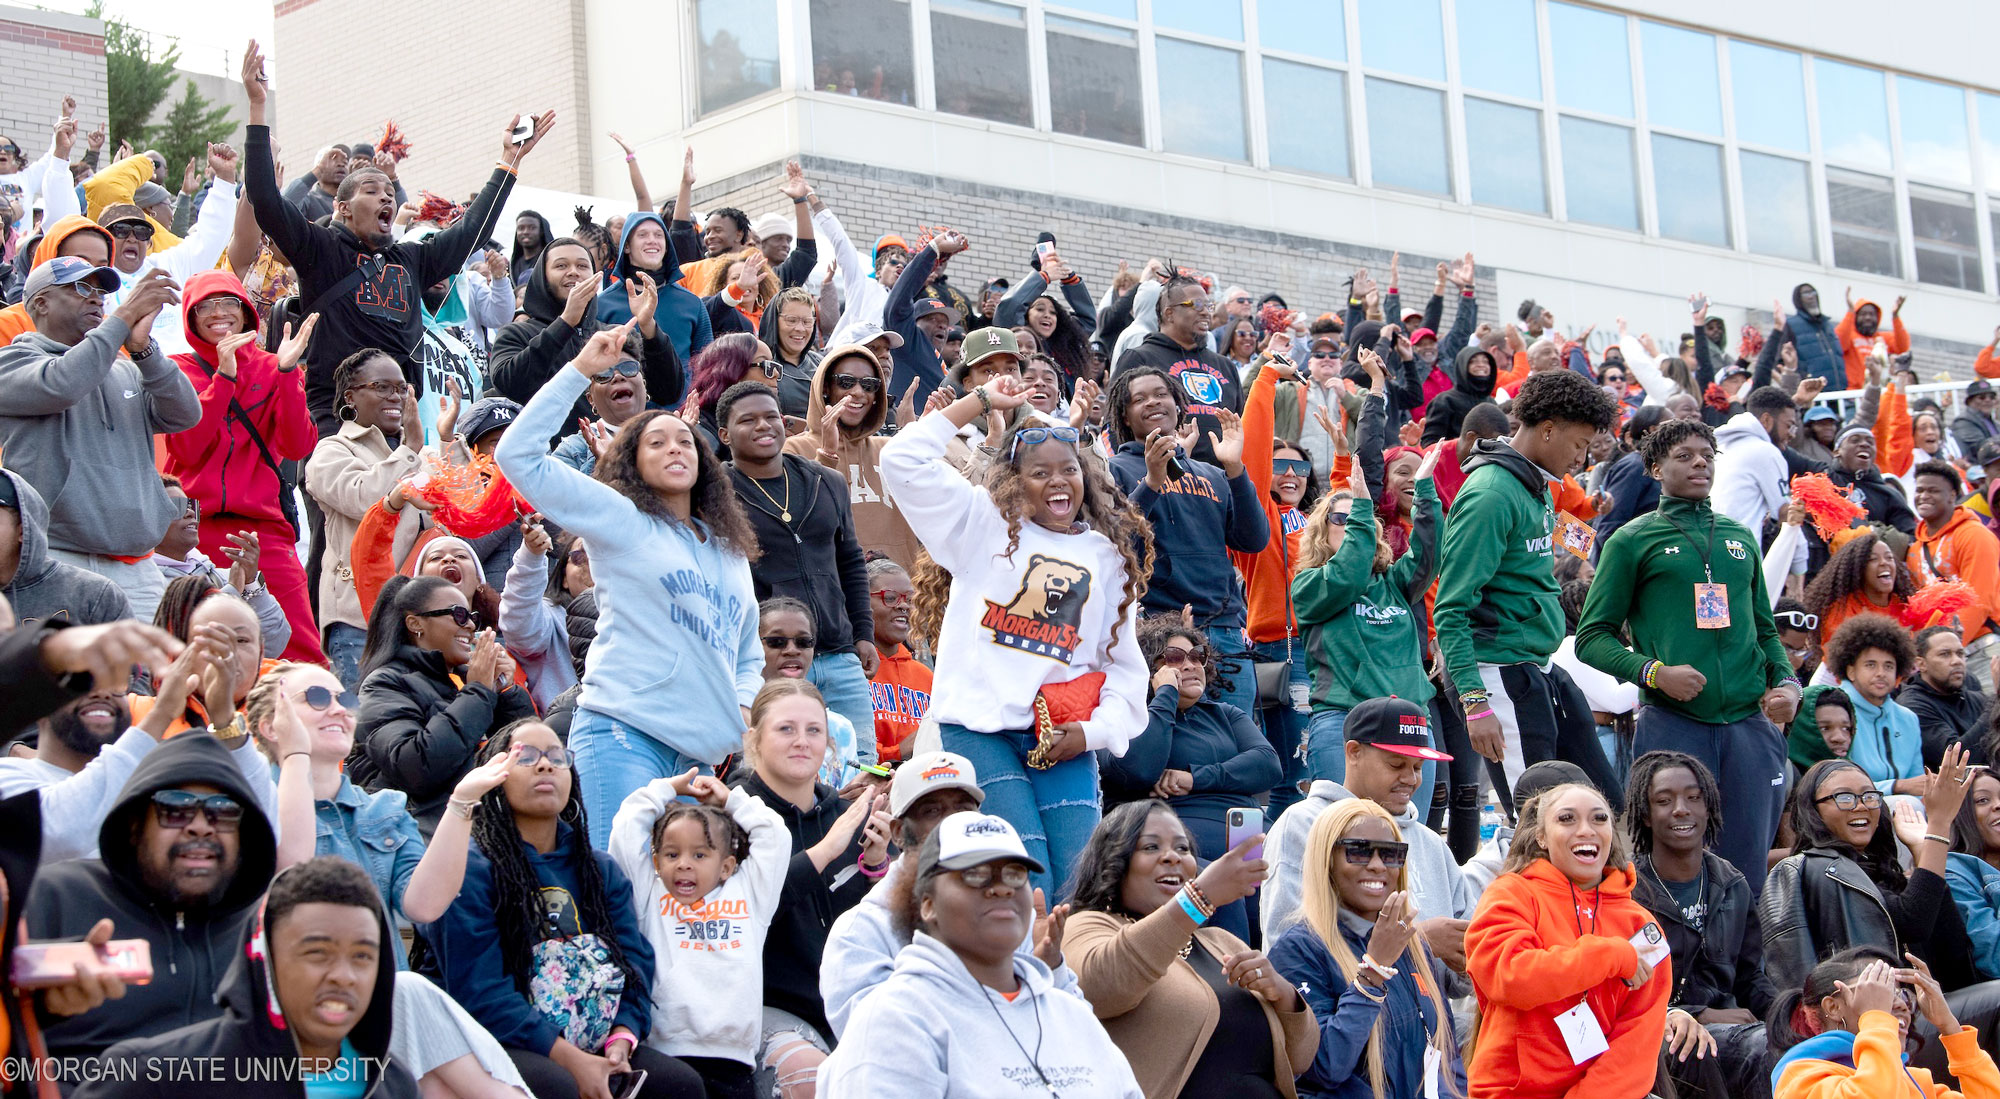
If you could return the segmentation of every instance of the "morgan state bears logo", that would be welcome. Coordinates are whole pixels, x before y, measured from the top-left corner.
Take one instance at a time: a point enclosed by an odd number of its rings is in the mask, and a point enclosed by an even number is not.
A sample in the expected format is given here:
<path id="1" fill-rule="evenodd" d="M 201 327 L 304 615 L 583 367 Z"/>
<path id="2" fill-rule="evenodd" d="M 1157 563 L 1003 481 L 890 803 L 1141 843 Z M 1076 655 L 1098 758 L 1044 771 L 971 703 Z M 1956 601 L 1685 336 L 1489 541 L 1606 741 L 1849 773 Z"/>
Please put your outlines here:
<path id="1" fill-rule="evenodd" d="M 1040 554 L 1032 555 L 1020 589 L 1006 607 L 987 599 L 981 626 L 992 631 L 994 643 L 1068 664 L 1078 643 L 1080 619 L 1090 594 L 1091 574 L 1080 566 Z"/>

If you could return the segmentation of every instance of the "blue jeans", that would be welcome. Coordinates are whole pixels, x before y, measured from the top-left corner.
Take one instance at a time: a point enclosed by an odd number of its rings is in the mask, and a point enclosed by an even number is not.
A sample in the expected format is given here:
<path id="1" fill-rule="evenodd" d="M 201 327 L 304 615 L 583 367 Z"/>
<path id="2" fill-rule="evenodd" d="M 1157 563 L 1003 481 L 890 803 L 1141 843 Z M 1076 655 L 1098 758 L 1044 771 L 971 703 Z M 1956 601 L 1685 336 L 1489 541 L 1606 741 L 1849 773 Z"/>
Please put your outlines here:
<path id="1" fill-rule="evenodd" d="M 1305 763 L 1307 774 L 1311 780 L 1329 779 L 1341 783 L 1345 782 L 1345 740 L 1343 729 L 1348 711 L 1330 709 L 1315 711 L 1312 715 L 1305 744 L 1300 754 Z M 1412 804 L 1416 806 L 1417 817 L 1421 821 L 1429 812 L 1436 781 L 1437 764 L 1432 761 L 1424 761 L 1418 788 L 1412 795 Z M 1437 733 L 1432 731 L 1432 747 L 1437 747 Z"/>
<path id="2" fill-rule="evenodd" d="M 981 811 L 1006 819 L 1019 833 L 1027 852 L 1050 869 L 1033 877 L 1034 886 L 1043 890 L 1050 906 L 1068 898 L 1074 866 L 1101 817 L 1096 752 L 1087 751 L 1047 769 L 1028 768 L 1024 761 L 1037 742 L 1033 732 L 978 733 L 956 724 L 939 723 L 943 750 L 961 755 L 971 763 L 985 795 Z"/>
<path id="3" fill-rule="evenodd" d="M 324 633 L 323 650 L 328 657 L 332 670 L 345 689 L 352 691 L 358 690 L 359 678 L 358 664 L 365 645 L 366 631 L 344 623 L 327 624 Z"/>
<path id="4" fill-rule="evenodd" d="M 1284 809 L 1303 799 L 1297 785 L 1306 777 L 1306 765 L 1298 749 L 1311 715 L 1308 661 L 1303 642 L 1293 638 L 1289 645 L 1291 705 L 1265 708 L 1260 715 L 1265 735 L 1277 752 L 1284 769 L 1282 781 L 1270 792 L 1267 818 L 1274 822 Z M 1286 639 L 1255 644 L 1254 651 L 1261 660 L 1270 661 L 1288 659 Z"/>
<path id="5" fill-rule="evenodd" d="M 693 766 L 705 774 L 713 773 L 713 767 L 684 755 L 634 727 L 598 712 L 580 707 L 574 713 L 567 744 L 588 823 L 591 846 L 598 851 L 606 850 L 615 813 L 628 795 L 655 779 L 682 774 Z"/>
<path id="6" fill-rule="evenodd" d="M 1226 691 L 1218 685 L 1211 685 L 1209 696 L 1235 706 L 1256 721 L 1260 720 L 1256 704 L 1255 676 L 1244 630 L 1239 626 L 1210 626 L 1204 629 L 1210 651 L 1215 656 L 1219 678 L 1231 684 Z"/>
<path id="7" fill-rule="evenodd" d="M 828 709 L 847 718 L 854 728 L 856 753 L 860 763 L 875 763 L 877 755 L 874 733 L 874 709 L 868 681 L 856 653 L 822 653 L 815 656 L 807 671 L 807 679 L 819 690 Z"/>

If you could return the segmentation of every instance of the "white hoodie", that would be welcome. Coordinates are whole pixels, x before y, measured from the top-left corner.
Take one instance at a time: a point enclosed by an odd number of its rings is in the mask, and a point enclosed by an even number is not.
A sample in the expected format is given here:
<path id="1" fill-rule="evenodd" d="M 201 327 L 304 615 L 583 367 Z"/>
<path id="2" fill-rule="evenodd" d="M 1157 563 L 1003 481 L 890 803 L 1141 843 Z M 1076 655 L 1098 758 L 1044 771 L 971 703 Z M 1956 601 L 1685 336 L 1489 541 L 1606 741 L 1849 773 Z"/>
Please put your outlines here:
<path id="1" fill-rule="evenodd" d="M 1055 1093 L 1066 1099 L 1143 1099 L 1127 1060 L 1082 999 L 1056 992 L 1048 969 L 1035 959 L 1014 959 L 1020 990 L 1011 1002 L 974 979 L 958 956 L 941 942 L 920 931 L 898 956 L 893 975 L 855 1009 L 840 1045 L 818 1070 L 817 1099 L 876 1099 L 883 1096 L 921 1096 L 927 1099 L 1033 1099 Z"/>
<path id="2" fill-rule="evenodd" d="M 1766 518 L 1781 513 L 1789 498 L 1789 468 L 1783 455 L 1759 421 L 1747 411 L 1734 416 L 1716 431 L 1718 453 L 1710 502 L 1714 510 L 1747 526 L 1761 542 Z"/>

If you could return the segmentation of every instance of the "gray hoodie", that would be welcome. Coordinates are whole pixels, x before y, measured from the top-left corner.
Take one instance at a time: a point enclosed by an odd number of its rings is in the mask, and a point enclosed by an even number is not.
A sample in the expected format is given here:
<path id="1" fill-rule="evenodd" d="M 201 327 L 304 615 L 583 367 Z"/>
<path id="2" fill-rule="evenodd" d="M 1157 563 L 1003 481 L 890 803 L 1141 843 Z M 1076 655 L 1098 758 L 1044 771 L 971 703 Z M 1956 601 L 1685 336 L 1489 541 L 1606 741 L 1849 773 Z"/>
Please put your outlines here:
<path id="1" fill-rule="evenodd" d="M 1 589 L 22 623 L 51 620 L 83 625 L 103 624 L 131 616 L 129 598 L 114 582 L 78 567 L 56 561 L 48 555 L 47 529 L 50 515 L 45 501 L 26 478 L 10 470 L 0 470 L 0 475 L 10 479 L 20 503 L 20 557 L 13 579 Z"/>
<path id="2" fill-rule="evenodd" d="M 1081 998 L 1056 993 L 1049 970 L 1033 958 L 1014 961 L 1021 988 L 1012 1003 L 978 982 L 950 948 L 921 931 L 897 956 L 893 974 L 852 1012 L 843 1040 L 818 1071 L 818 1099 L 868 1099 L 890 1095 L 954 1099 L 1012 1099 L 1057 1092 L 1066 1099 L 1143 1099 L 1127 1060 Z"/>
<path id="3" fill-rule="evenodd" d="M 0 446 L 10 467 L 32 483 L 49 503 L 48 545 L 70 552 L 144 558 L 152 553 L 178 512 L 159 480 L 152 435 L 187 430 L 198 425 L 203 411 L 189 378 L 155 344 L 130 361 L 117 355 L 129 332 L 126 322 L 112 315 L 71 348 L 37 332 L 22 333 L 0 350 Z"/>
<path id="4" fill-rule="evenodd" d="M 1271 869 L 1261 895 L 1260 920 L 1266 942 L 1275 942 L 1280 932 L 1302 917 L 1302 884 L 1305 876 L 1304 857 L 1308 838 L 1314 823 L 1332 804 L 1355 796 L 1339 784 L 1326 779 L 1312 782 L 1307 798 L 1286 809 L 1270 830 L 1264 852 Z M 1479 894 L 1468 881 L 1445 841 L 1418 819 L 1414 801 L 1394 817 L 1403 840 L 1409 844 L 1407 869 L 1419 919 L 1438 917 L 1470 919 Z"/>

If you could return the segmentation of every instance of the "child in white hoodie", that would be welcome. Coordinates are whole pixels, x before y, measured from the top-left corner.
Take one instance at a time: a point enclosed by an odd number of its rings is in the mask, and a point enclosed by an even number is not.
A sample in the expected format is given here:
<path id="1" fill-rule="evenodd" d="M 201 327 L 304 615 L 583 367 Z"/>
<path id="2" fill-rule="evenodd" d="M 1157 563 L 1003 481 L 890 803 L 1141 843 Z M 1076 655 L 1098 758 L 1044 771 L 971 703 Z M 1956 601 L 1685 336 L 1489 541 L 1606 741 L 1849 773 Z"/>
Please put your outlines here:
<path id="1" fill-rule="evenodd" d="M 679 1058 L 703 1077 L 710 1099 L 752 1099 L 753 1062 L 761 1039 L 764 943 L 791 857 L 789 837 L 782 819 L 759 799 L 691 770 L 685 774 L 655 780 L 626 797 L 614 819 L 608 852 L 632 883 L 636 917 L 656 956 L 652 993 L 654 1022 L 647 1044 Z"/>

